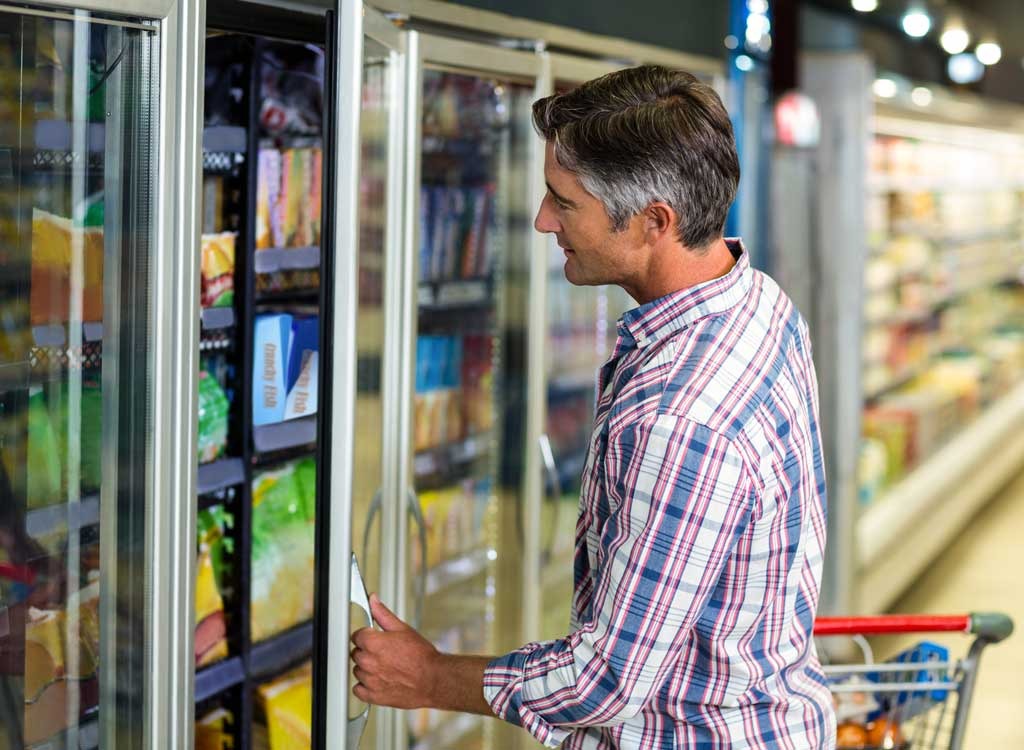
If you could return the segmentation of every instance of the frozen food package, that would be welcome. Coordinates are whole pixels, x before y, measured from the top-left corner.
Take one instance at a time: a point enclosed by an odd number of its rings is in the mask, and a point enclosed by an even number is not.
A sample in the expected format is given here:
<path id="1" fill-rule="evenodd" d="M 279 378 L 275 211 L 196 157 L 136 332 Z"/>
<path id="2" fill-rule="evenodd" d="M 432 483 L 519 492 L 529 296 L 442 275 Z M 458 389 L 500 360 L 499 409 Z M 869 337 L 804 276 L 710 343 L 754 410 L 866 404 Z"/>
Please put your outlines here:
<path id="1" fill-rule="evenodd" d="M 201 238 L 201 304 L 203 308 L 228 307 L 233 306 L 236 239 L 235 232 L 222 232 L 215 234 L 204 234 Z"/>
<path id="2" fill-rule="evenodd" d="M 205 666 L 222 659 L 228 655 L 226 624 L 223 601 L 216 584 L 213 566 L 209 550 L 200 547 L 197 563 L 196 584 L 196 621 L 194 642 L 195 662 L 197 667 Z"/>
<path id="3" fill-rule="evenodd" d="M 215 378 L 205 371 L 200 371 L 198 389 L 198 459 L 201 464 L 212 461 L 223 455 L 227 442 L 229 402 L 225 393 Z"/>
<path id="4" fill-rule="evenodd" d="M 252 511 L 251 633 L 253 641 L 263 640 L 296 625 L 311 619 L 313 613 L 314 519 L 308 516 L 293 463 L 279 469 L 258 474 L 253 480 Z"/>
<path id="5" fill-rule="evenodd" d="M 312 744 L 312 672 L 311 663 L 306 663 L 300 667 L 260 686 L 257 690 L 258 699 L 266 718 L 269 750 L 308 750 Z"/>
<path id="6" fill-rule="evenodd" d="M 67 382 L 57 388 L 46 390 L 39 388 L 30 391 L 28 409 L 27 462 L 28 508 L 36 508 L 67 501 L 69 494 L 64 463 L 68 448 L 69 398 Z M 102 387 L 95 382 L 85 381 L 80 391 L 79 488 L 83 494 L 99 490 L 102 474 Z"/>
<path id="7" fill-rule="evenodd" d="M 270 248 L 275 246 L 274 234 L 275 216 L 280 192 L 281 174 L 281 153 L 275 149 L 261 149 L 258 156 L 257 191 L 255 246 L 257 250 Z"/>
<path id="8" fill-rule="evenodd" d="M 255 320 L 253 390 L 253 423 L 257 426 L 280 422 L 285 418 L 288 352 L 290 347 L 292 316 L 285 314 L 259 315 Z"/>
<path id="9" fill-rule="evenodd" d="M 233 750 L 234 742 L 231 727 L 235 721 L 231 712 L 223 708 L 219 708 L 206 714 L 197 720 L 195 726 L 195 750 Z"/>
<path id="10" fill-rule="evenodd" d="M 197 518 L 197 544 L 198 550 L 196 588 L 196 627 L 194 639 L 195 662 L 197 667 L 204 666 L 228 656 L 227 630 L 223 596 L 226 589 L 228 557 L 233 547 L 232 541 L 227 535 L 227 528 L 233 525 L 233 518 L 221 505 L 199 511 Z"/>
<path id="11" fill-rule="evenodd" d="M 295 196 L 295 205 L 294 230 L 289 243 L 290 247 L 307 247 L 313 245 L 313 235 L 310 208 L 313 163 L 312 150 L 308 148 L 294 149 L 292 163 L 293 177 L 291 181 L 292 191 Z"/>
<path id="12" fill-rule="evenodd" d="M 71 261 L 73 254 L 81 253 L 83 261 L 83 285 L 81 319 L 88 322 L 102 321 L 103 303 L 103 274 L 104 236 L 102 226 L 80 226 L 65 218 L 34 208 L 32 222 L 30 317 L 32 326 L 67 322 L 70 317 L 71 283 Z"/>
<path id="13" fill-rule="evenodd" d="M 315 414 L 317 410 L 318 392 L 318 381 L 319 318 L 313 317 L 293 319 L 288 358 L 287 394 L 284 420 L 293 419 Z"/>
<path id="14" fill-rule="evenodd" d="M 312 149 L 311 184 L 307 206 L 307 210 L 310 216 L 310 222 L 312 235 L 311 244 L 319 245 L 321 237 L 321 214 L 323 166 L 323 151 L 319 148 Z"/>
<path id="15" fill-rule="evenodd" d="M 25 632 L 25 665 L 24 684 L 25 706 L 25 745 L 37 744 L 68 727 L 70 693 L 75 693 L 82 713 L 98 704 L 99 612 L 99 575 L 92 577 L 86 586 L 69 594 L 65 609 L 47 610 L 29 609 Z"/>

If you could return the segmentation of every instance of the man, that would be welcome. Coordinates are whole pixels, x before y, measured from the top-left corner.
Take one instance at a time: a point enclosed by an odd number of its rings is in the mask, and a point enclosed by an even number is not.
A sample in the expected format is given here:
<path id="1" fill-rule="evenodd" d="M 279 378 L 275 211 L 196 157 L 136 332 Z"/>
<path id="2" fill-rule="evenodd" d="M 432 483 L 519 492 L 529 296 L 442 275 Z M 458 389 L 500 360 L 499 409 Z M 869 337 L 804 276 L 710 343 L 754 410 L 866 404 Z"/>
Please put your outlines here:
<path id="1" fill-rule="evenodd" d="M 600 373 L 596 422 L 584 474 L 576 541 L 575 584 L 570 633 L 560 640 L 534 644 L 496 659 L 442 654 L 373 598 L 379 631 L 364 629 L 353 635 L 357 698 L 367 702 L 404 708 L 423 707 L 491 714 L 520 725 L 547 746 L 573 748 L 746 748 L 806 750 L 835 747 L 835 717 L 811 636 L 820 583 L 825 539 L 825 481 L 818 426 L 816 385 L 806 324 L 773 280 L 751 268 L 741 243 L 721 236 L 740 173 L 730 121 L 715 91 L 688 74 L 647 66 L 614 73 L 534 104 L 534 124 L 547 143 L 545 173 L 548 189 L 535 221 L 537 231 L 555 234 L 566 257 L 564 272 L 574 285 L 618 284 L 640 304 L 620 319 L 615 352 Z"/>

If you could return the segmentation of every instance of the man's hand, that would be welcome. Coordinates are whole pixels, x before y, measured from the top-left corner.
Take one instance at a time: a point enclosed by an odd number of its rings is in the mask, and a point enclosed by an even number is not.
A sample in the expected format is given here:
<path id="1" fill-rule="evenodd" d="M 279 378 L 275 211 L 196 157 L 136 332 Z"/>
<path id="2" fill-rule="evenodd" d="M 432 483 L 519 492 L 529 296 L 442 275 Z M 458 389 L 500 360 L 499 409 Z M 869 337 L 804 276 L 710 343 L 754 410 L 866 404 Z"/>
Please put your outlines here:
<path id="1" fill-rule="evenodd" d="M 370 598 L 371 613 L 381 629 L 363 628 L 353 633 L 352 640 L 355 647 L 350 654 L 355 664 L 354 674 L 358 682 L 353 691 L 356 697 L 366 703 L 405 709 L 433 707 L 432 688 L 435 684 L 441 655 L 433 645 L 388 609 L 374 594 Z"/>
<path id="2" fill-rule="evenodd" d="M 491 709 L 483 697 L 483 675 L 490 658 L 444 655 L 414 629 L 397 617 L 373 594 L 370 598 L 371 613 L 381 630 L 362 628 L 352 635 L 353 648 L 351 655 L 355 665 L 354 674 L 358 682 L 353 691 L 354 695 L 365 703 L 405 709 L 432 708 L 492 715 Z"/>

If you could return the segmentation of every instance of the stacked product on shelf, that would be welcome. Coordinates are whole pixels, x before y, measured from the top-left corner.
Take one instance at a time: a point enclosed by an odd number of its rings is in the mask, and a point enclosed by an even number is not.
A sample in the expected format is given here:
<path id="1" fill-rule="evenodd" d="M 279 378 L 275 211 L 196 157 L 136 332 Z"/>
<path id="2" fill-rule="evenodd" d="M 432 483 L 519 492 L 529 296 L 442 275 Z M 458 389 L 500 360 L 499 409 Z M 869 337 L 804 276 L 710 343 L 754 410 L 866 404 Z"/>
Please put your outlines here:
<path id="1" fill-rule="evenodd" d="M 197 667 L 203 667 L 228 656 L 229 649 L 224 601 L 225 594 L 229 592 L 229 561 L 233 548 L 233 539 L 228 536 L 228 531 L 233 525 L 234 519 L 223 506 L 217 505 L 198 512 L 196 599 L 195 661 Z"/>
<path id="2" fill-rule="evenodd" d="M 494 212 L 493 185 L 461 187 L 431 185 L 421 187 L 420 202 L 421 219 L 420 236 L 420 281 L 431 281 L 482 278 L 490 274 L 493 261 L 488 236 Z"/>
<path id="3" fill-rule="evenodd" d="M 1020 382 L 1024 355 L 1024 224 L 1024 180 L 1020 179 L 1021 159 L 981 147 L 878 135 L 871 148 L 872 194 L 868 204 L 869 256 L 865 269 L 864 337 L 863 341 L 865 406 L 859 472 L 859 498 L 863 505 L 874 503 L 885 490 L 901 481 Z"/>
<path id="4" fill-rule="evenodd" d="M 315 316 L 300 317 L 282 313 L 257 315 L 255 322 L 253 389 L 253 425 L 260 426 L 310 416 L 316 413 L 318 397 L 318 371 L 319 319 Z"/>
<path id="5" fill-rule="evenodd" d="M 99 705 L 99 680 L 98 676 L 100 647 L 99 612 L 100 574 L 97 567 L 89 572 L 87 585 L 68 594 L 66 604 L 45 609 L 28 608 L 25 626 L 24 699 L 25 734 L 23 739 L 27 746 L 39 743 L 65 730 L 80 717 L 85 717 Z M 73 715 L 72 706 L 78 706 L 78 716 Z"/>
<path id="6" fill-rule="evenodd" d="M 312 746 L 312 664 L 308 662 L 259 686 L 257 690 L 257 701 L 265 722 L 259 725 L 259 735 L 254 743 L 258 747 L 264 747 L 268 750 L 303 750 Z"/>
<path id="7" fill-rule="evenodd" d="M 314 574 L 315 510 L 315 462 L 312 458 L 286 464 L 279 468 L 258 473 L 253 479 L 251 547 L 252 551 L 250 622 L 251 637 L 254 642 L 263 640 L 311 619 L 313 614 L 313 588 L 310 584 Z"/>
<path id="8" fill-rule="evenodd" d="M 195 722 L 195 750 L 232 750 L 234 743 L 232 728 L 234 721 L 234 716 L 230 711 L 224 708 L 217 708 L 205 714 Z"/>
<path id="9" fill-rule="evenodd" d="M 439 565 L 444 561 L 458 558 L 480 549 L 483 542 L 484 517 L 492 492 L 490 478 L 476 479 L 469 478 L 443 489 L 421 492 L 419 496 L 425 529 L 424 534 L 426 550 L 421 550 L 419 537 L 413 535 L 410 540 L 411 548 L 410 555 L 414 563 L 414 572 L 419 574 L 418 568 L 421 560 L 425 559 L 428 570 Z"/>
<path id="10" fill-rule="evenodd" d="M 493 363 L 490 338 L 476 335 L 460 336 L 444 336 L 426 335 L 418 337 L 416 351 L 416 391 L 414 399 L 414 443 L 416 451 L 423 451 L 459 441 L 491 430 L 494 418 L 492 405 Z"/>

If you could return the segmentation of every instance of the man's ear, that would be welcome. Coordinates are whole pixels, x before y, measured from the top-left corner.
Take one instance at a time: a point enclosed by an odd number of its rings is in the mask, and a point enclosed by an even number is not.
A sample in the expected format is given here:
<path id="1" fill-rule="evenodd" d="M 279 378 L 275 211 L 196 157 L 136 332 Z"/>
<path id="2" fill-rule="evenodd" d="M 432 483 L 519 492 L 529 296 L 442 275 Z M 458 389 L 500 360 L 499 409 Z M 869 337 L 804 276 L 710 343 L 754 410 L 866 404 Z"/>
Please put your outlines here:
<path id="1" fill-rule="evenodd" d="M 644 211 L 645 232 L 650 243 L 654 244 L 661 240 L 667 233 L 675 233 L 677 224 L 677 215 L 673 208 L 666 203 L 660 201 L 650 204 Z"/>

